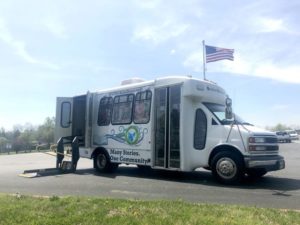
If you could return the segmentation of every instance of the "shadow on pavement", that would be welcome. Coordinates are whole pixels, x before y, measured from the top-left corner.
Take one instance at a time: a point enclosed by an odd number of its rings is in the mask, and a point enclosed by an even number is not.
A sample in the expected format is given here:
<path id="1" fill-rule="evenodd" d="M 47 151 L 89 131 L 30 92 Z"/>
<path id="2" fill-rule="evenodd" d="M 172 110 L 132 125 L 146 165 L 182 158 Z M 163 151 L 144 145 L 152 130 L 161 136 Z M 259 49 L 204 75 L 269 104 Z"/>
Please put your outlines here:
<path id="1" fill-rule="evenodd" d="M 280 177 L 274 177 L 272 174 L 268 175 L 268 174 L 263 177 L 259 179 L 255 180 L 245 177 L 242 182 L 236 185 L 224 185 L 216 182 L 212 175 L 210 171 L 181 172 L 174 171 L 170 171 L 151 169 L 142 169 L 135 167 L 124 167 L 120 166 L 115 172 L 109 173 L 98 173 L 93 169 L 80 169 L 76 171 L 75 175 L 91 175 L 114 179 L 121 176 L 125 176 L 134 178 L 151 179 L 159 180 L 192 184 L 196 184 L 208 186 L 219 187 L 228 187 L 242 189 L 261 189 L 270 190 L 274 191 L 274 195 L 290 196 L 284 192 L 291 191 L 300 190 L 300 180 L 296 179 Z"/>

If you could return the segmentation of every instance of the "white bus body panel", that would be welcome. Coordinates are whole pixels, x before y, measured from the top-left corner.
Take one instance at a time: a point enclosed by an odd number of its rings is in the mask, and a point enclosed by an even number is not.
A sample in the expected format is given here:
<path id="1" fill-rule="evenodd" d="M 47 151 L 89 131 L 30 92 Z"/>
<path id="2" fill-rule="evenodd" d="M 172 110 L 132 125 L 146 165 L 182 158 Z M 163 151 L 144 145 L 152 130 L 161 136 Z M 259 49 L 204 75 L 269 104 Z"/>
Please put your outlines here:
<path id="1" fill-rule="evenodd" d="M 132 121 L 131 123 L 127 124 L 114 125 L 110 123 L 108 126 L 101 126 L 97 125 L 99 105 L 100 100 L 104 97 L 113 97 L 118 96 L 126 94 L 135 94 L 138 92 L 149 90 L 153 93 L 153 87 L 149 86 L 142 86 L 134 89 L 130 88 L 121 90 L 114 90 L 111 92 L 102 93 L 98 93 L 94 94 L 93 122 L 92 131 L 92 144 L 93 148 L 102 147 L 106 149 L 110 156 L 111 162 L 130 164 L 151 165 L 152 152 L 151 149 L 151 129 L 152 113 L 150 113 L 150 121 L 145 124 L 136 124 Z"/>

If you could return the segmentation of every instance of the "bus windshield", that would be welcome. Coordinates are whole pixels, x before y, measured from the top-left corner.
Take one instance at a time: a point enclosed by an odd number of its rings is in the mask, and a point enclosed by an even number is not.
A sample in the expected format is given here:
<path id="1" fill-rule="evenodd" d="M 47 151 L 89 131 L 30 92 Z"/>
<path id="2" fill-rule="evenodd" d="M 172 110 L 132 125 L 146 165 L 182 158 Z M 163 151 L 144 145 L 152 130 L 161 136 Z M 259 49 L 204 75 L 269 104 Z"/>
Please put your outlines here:
<path id="1" fill-rule="evenodd" d="M 241 118 L 238 115 L 234 114 L 234 118 L 232 119 L 226 119 L 225 112 L 225 105 L 218 104 L 212 103 L 203 103 L 216 117 L 222 125 L 228 125 L 232 124 L 235 119 L 235 124 L 249 125 L 253 126 L 253 125 L 247 122 L 246 122 Z"/>

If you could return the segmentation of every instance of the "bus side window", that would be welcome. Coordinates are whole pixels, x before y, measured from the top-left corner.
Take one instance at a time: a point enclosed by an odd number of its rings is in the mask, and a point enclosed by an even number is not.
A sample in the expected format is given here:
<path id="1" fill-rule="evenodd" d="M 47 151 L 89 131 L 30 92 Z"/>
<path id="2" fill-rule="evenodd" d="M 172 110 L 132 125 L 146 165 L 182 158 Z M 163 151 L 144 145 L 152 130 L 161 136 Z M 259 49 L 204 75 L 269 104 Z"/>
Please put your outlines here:
<path id="1" fill-rule="evenodd" d="M 98 118 L 97 122 L 99 126 L 105 126 L 109 125 L 111 120 L 111 116 L 113 101 L 112 97 L 104 97 L 100 100 L 98 114 Z"/>
<path id="2" fill-rule="evenodd" d="M 151 91 L 143 91 L 145 92 L 140 92 L 136 94 L 135 102 L 134 107 L 134 123 L 139 124 L 144 124 L 148 123 L 150 119 L 151 101 L 152 94 Z"/>
<path id="3" fill-rule="evenodd" d="M 202 109 L 197 109 L 196 112 L 195 122 L 194 135 L 194 148 L 200 150 L 204 149 L 205 148 L 207 132 L 207 118 L 205 114 Z"/>
<path id="4" fill-rule="evenodd" d="M 130 124 L 132 121 L 132 111 L 134 96 L 133 94 L 128 94 L 130 95 L 126 95 L 116 96 L 114 100 L 112 118 L 112 123 L 113 125 L 126 124 Z"/>

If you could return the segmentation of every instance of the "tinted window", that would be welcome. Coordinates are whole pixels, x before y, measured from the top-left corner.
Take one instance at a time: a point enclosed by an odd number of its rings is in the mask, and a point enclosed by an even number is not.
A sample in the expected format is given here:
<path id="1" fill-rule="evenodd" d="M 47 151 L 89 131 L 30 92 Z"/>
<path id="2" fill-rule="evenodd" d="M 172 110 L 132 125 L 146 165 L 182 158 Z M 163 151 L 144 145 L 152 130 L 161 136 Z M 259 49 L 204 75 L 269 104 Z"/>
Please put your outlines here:
<path id="1" fill-rule="evenodd" d="M 71 103 L 69 102 L 63 102 L 61 106 L 61 125 L 63 128 L 67 128 L 70 127 L 71 121 Z"/>
<path id="2" fill-rule="evenodd" d="M 98 118 L 97 122 L 99 126 L 105 126 L 110 124 L 111 119 L 111 115 L 112 111 L 113 101 L 112 97 L 103 97 L 100 101 L 98 113 Z"/>
<path id="3" fill-rule="evenodd" d="M 179 168 L 180 166 L 180 114 L 181 98 L 180 100 L 181 94 L 181 86 L 177 85 L 179 86 L 174 86 L 169 88 L 169 123 L 170 130 L 169 131 L 170 145 L 169 143 L 170 150 L 169 155 L 170 159 L 170 167 Z"/>
<path id="4" fill-rule="evenodd" d="M 134 95 L 132 94 L 128 95 L 126 95 L 116 96 L 114 99 L 113 109 L 112 120 L 112 124 L 127 124 L 131 123 L 132 119 L 132 111 Z"/>
<path id="5" fill-rule="evenodd" d="M 205 148 L 207 132 L 207 119 L 205 114 L 201 109 L 197 109 L 196 112 L 195 124 L 194 137 L 194 148 L 197 149 L 201 150 Z"/>
<path id="6" fill-rule="evenodd" d="M 136 94 L 135 102 L 134 107 L 134 123 L 140 124 L 144 123 L 148 123 L 150 119 L 151 101 L 152 95 L 151 91 L 143 91 L 145 92 L 140 92 Z"/>

